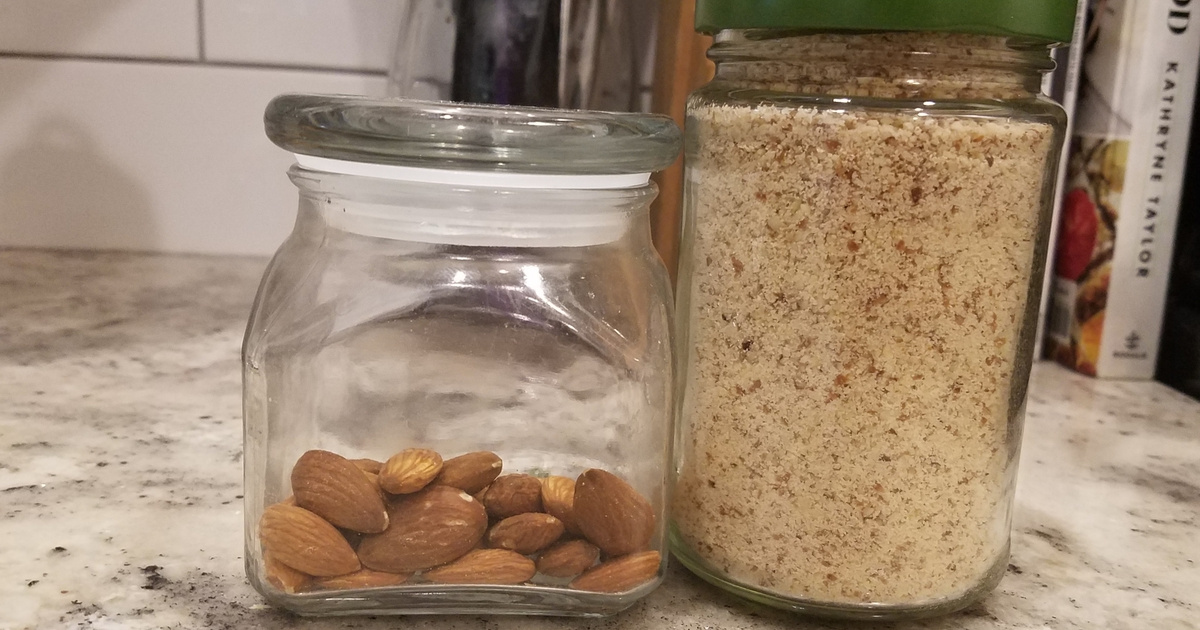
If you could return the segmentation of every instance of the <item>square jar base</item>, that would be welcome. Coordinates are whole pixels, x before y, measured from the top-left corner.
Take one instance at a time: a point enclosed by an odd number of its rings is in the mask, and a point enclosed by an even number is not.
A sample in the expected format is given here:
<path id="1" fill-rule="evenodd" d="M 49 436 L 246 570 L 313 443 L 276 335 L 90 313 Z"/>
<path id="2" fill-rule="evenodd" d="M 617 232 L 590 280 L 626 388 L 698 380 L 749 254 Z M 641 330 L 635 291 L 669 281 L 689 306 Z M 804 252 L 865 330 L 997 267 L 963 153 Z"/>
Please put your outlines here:
<path id="1" fill-rule="evenodd" d="M 943 599 L 911 604 L 866 603 L 858 604 L 822 601 L 781 595 L 730 579 L 693 553 L 672 527 L 669 536 L 672 555 L 690 571 L 705 581 L 723 590 L 745 599 L 771 607 L 817 618 L 860 621 L 889 621 L 914 620 L 947 615 L 964 609 L 977 602 L 993 590 L 1006 572 L 1009 558 L 1009 549 L 1007 544 L 993 564 L 973 587 L 957 595 Z"/>
<path id="2" fill-rule="evenodd" d="M 524 615 L 578 617 L 601 617 L 615 614 L 631 606 L 654 590 L 662 580 L 661 576 L 632 591 L 616 594 L 594 593 L 555 587 L 526 586 L 434 585 L 426 584 L 407 586 L 294 594 L 287 594 L 255 584 L 255 588 L 272 605 L 303 616 L 462 614 L 485 615 Z"/>

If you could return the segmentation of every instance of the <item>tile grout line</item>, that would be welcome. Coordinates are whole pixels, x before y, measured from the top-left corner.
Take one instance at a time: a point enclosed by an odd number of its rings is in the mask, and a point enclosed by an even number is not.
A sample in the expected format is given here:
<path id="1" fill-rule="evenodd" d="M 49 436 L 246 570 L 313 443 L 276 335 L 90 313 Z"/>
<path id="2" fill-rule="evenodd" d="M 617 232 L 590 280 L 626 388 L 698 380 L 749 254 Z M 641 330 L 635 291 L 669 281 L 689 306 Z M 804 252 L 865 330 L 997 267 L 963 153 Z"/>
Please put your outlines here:
<path id="1" fill-rule="evenodd" d="M 126 63 L 158 65 L 194 66 L 222 68 L 297 71 L 386 77 L 388 71 L 348 68 L 279 64 L 223 61 L 200 61 L 195 59 L 173 58 L 138 57 L 114 55 L 91 55 L 64 53 L 35 53 L 0 51 L 0 60 L 9 59 L 21 59 L 51 61 L 75 61 L 109 63 Z"/>
<path id="2" fill-rule="evenodd" d="M 198 45 L 198 60 L 202 63 L 206 62 L 205 28 L 204 19 L 204 0 L 196 0 L 196 9 Z"/>

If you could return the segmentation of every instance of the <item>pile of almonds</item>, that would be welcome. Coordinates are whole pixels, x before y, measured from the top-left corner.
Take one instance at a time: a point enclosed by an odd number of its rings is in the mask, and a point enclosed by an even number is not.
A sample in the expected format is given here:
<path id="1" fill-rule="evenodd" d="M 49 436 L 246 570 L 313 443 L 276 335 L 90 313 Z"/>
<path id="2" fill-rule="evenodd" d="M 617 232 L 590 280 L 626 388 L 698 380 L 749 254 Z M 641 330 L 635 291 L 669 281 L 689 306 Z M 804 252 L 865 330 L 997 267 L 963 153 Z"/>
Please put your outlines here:
<path id="1" fill-rule="evenodd" d="M 328 451 L 310 450 L 300 457 L 291 472 L 292 496 L 265 509 L 259 528 L 267 581 L 285 593 L 393 586 L 412 583 L 503 585 L 562 585 L 585 591 L 616 593 L 632 589 L 658 575 L 661 554 L 648 548 L 656 526 L 652 505 L 623 479 L 601 469 L 588 469 L 575 480 L 559 476 L 540 478 L 525 474 L 502 475 L 501 457 L 486 451 L 468 453 L 445 461 L 436 451 L 414 448 L 399 452 L 384 463 L 368 459 L 351 460 Z"/>

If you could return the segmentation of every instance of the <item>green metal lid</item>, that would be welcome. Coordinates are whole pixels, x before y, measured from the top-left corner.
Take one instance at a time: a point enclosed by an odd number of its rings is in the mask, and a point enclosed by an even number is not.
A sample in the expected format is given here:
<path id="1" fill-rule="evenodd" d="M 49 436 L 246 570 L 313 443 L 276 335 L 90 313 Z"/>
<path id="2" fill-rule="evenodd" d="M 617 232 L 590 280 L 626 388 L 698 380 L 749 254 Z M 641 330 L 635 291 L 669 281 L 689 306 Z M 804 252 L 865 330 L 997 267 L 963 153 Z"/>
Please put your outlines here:
<path id="1" fill-rule="evenodd" d="M 1071 40 L 1076 11 L 1076 0 L 696 0 L 696 27 L 698 31 L 710 33 L 723 29 L 751 29 L 766 28 L 826 31 L 934 31 L 1006 36 L 1022 36 L 1052 42 L 1067 42 Z"/>

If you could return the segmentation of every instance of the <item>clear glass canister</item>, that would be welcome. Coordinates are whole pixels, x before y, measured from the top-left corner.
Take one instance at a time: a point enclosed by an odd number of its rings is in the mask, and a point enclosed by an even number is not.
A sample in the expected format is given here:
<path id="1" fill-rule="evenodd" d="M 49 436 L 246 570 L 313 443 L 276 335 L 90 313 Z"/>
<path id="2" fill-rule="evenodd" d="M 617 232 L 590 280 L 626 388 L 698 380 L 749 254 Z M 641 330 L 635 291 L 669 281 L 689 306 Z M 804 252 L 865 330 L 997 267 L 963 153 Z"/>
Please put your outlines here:
<path id="1" fill-rule="evenodd" d="M 251 583 L 271 603 L 302 614 L 500 613 L 598 615 L 621 611 L 657 586 L 665 564 L 666 487 L 672 427 L 671 299 L 667 275 L 650 242 L 648 205 L 657 192 L 648 174 L 671 163 L 679 148 L 679 130 L 665 117 L 297 95 L 276 98 L 265 113 L 269 138 L 298 157 L 289 174 L 301 193 L 296 225 L 265 271 L 244 342 L 246 567 Z"/>
<path id="2" fill-rule="evenodd" d="M 945 4 L 956 28 L 979 19 L 969 31 L 917 30 L 946 16 L 886 15 L 901 8 L 857 12 L 843 3 L 777 3 L 763 24 L 738 22 L 752 8 L 771 4 L 700 1 L 697 21 L 714 32 L 715 79 L 690 97 L 686 127 L 685 221 L 679 302 L 683 386 L 671 532 L 673 550 L 684 564 L 713 583 L 759 602 L 818 615 L 857 618 L 907 618 L 950 612 L 978 600 L 998 583 L 1007 565 L 1014 486 L 1054 184 L 1065 118 L 1060 107 L 1038 95 L 1054 38 L 1069 36 L 1074 3 L 1046 3 L 1065 16 L 1050 27 L 1030 17 L 1014 25 L 965 14 L 997 4 L 924 1 L 902 9 Z"/>

